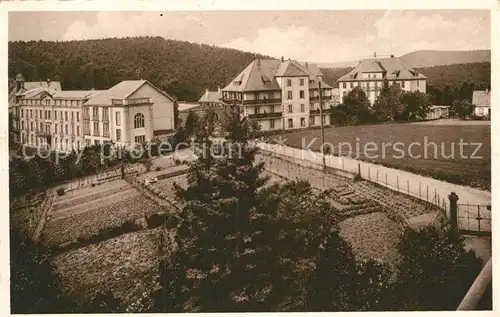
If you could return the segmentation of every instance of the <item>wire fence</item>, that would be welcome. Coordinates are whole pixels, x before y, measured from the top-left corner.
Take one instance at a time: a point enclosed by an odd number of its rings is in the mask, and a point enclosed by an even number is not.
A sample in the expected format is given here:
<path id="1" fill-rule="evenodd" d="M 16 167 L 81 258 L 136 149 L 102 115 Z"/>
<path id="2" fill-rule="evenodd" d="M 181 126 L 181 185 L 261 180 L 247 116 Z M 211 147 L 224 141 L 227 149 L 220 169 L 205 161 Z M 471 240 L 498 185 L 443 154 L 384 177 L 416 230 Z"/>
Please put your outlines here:
<path id="1" fill-rule="evenodd" d="M 255 145 L 262 150 L 289 158 L 296 164 L 321 169 L 323 165 L 323 160 L 326 167 L 356 175 L 360 175 L 362 178 L 390 189 L 419 199 L 436 206 L 445 211 L 449 218 L 449 201 L 448 196 L 451 192 L 455 192 L 463 202 L 488 205 L 491 201 L 491 193 L 463 186 L 452 184 L 427 177 L 387 167 L 380 165 L 362 161 L 347 157 L 340 157 L 329 155 L 322 157 L 321 153 L 308 150 L 299 149 L 277 144 L 272 144 L 261 142 L 256 142 Z"/>

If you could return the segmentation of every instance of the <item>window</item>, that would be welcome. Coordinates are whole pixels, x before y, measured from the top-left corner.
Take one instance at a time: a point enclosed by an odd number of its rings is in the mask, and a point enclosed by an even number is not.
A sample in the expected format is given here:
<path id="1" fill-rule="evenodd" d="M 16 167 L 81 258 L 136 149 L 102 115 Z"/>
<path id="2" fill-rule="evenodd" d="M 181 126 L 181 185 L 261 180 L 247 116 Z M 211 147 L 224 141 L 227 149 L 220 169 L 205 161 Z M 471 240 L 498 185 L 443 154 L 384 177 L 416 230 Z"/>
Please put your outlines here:
<path id="1" fill-rule="evenodd" d="M 324 116 L 323 115 L 322 120 L 323 124 L 326 124 L 326 118 L 328 117 Z"/>
<path id="2" fill-rule="evenodd" d="M 65 121 L 69 120 L 68 119 L 68 112 L 66 111 L 65 110 L 64 115 Z"/>
<path id="3" fill-rule="evenodd" d="M 102 121 L 109 121 L 108 110 L 108 109 L 103 107 L 102 110 Z"/>
<path id="4" fill-rule="evenodd" d="M 84 122 L 83 130 L 83 134 L 86 135 L 90 135 L 90 123 L 87 121 Z"/>
<path id="5" fill-rule="evenodd" d="M 305 94 L 304 90 L 300 90 L 300 99 L 304 99 L 305 98 Z"/>
<path id="6" fill-rule="evenodd" d="M 25 128 L 24 125 L 25 127 L 24 121 L 22 121 L 21 124 L 22 130 L 26 129 Z"/>
<path id="7" fill-rule="evenodd" d="M 270 122 L 270 128 L 273 129 L 275 128 L 275 123 L 273 119 L 271 119 Z"/>
<path id="8" fill-rule="evenodd" d="M 32 108 L 31 110 L 30 108 L 30 118 L 33 118 Z"/>
<path id="9" fill-rule="evenodd" d="M 291 79 L 287 79 L 287 87 L 291 87 L 292 85 L 292 80 Z"/>
<path id="10" fill-rule="evenodd" d="M 139 136 L 135 136 L 135 143 L 145 143 L 145 136 L 143 135 Z"/>
<path id="11" fill-rule="evenodd" d="M 55 129 L 55 133 L 58 133 L 58 125 L 56 124 L 54 125 Z"/>
<path id="12" fill-rule="evenodd" d="M 259 114 L 260 112 L 260 107 L 255 107 L 255 114 Z"/>
<path id="13" fill-rule="evenodd" d="M 288 127 L 291 128 L 293 127 L 293 120 L 292 119 L 288 119 Z"/>
<path id="14" fill-rule="evenodd" d="M 292 91 L 288 91 L 287 94 L 287 99 L 289 100 L 293 99 L 293 95 Z"/>
<path id="15" fill-rule="evenodd" d="M 119 142 L 121 141 L 121 129 L 116 129 L 116 141 Z"/>
<path id="16" fill-rule="evenodd" d="M 120 112 L 116 112 L 115 115 L 116 126 L 120 126 L 121 125 L 120 122 Z"/>
<path id="17" fill-rule="evenodd" d="M 65 128 L 65 133 L 67 136 L 68 132 L 68 126 L 66 123 Z"/>
<path id="18" fill-rule="evenodd" d="M 299 81 L 300 86 L 304 86 L 304 79 L 301 78 Z"/>
<path id="19" fill-rule="evenodd" d="M 305 105 L 303 104 L 300 105 L 301 112 L 305 112 Z"/>
<path id="20" fill-rule="evenodd" d="M 108 122 L 104 122 L 103 125 L 103 136 L 108 137 L 109 137 L 109 124 Z"/>
<path id="21" fill-rule="evenodd" d="M 346 89 L 347 87 L 345 81 L 343 84 L 343 88 Z"/>
<path id="22" fill-rule="evenodd" d="M 79 136 L 80 134 L 80 130 L 78 125 L 76 128 L 76 136 Z"/>
<path id="23" fill-rule="evenodd" d="M 73 122 L 74 118 L 74 113 L 75 112 L 71 111 L 71 119 Z"/>
<path id="24" fill-rule="evenodd" d="M 77 141 L 77 150 L 80 150 L 80 141 Z"/>
<path id="25" fill-rule="evenodd" d="M 76 112 L 76 121 L 79 122 L 80 120 L 79 116 L 79 112 Z"/>
<path id="26" fill-rule="evenodd" d="M 417 80 L 417 87 L 421 86 L 420 85 L 420 81 Z"/>
<path id="27" fill-rule="evenodd" d="M 66 139 L 65 142 L 65 149 L 68 150 L 69 148 L 68 143 L 68 139 Z"/>
<path id="28" fill-rule="evenodd" d="M 98 107 L 93 107 L 93 115 L 92 119 L 95 121 L 99 121 L 99 118 Z"/>
<path id="29" fill-rule="evenodd" d="M 134 128 L 136 129 L 140 128 L 144 128 L 144 115 L 141 113 L 137 113 L 134 117 Z"/>
<path id="30" fill-rule="evenodd" d="M 33 127 L 33 122 L 30 122 L 30 130 L 33 131 L 34 130 Z"/>
<path id="31" fill-rule="evenodd" d="M 293 111 L 293 105 L 288 105 L 288 113 L 292 113 Z"/>
<path id="32" fill-rule="evenodd" d="M 305 126 L 305 118 L 300 118 L 300 122 L 302 128 L 303 127 Z"/>
<path id="33" fill-rule="evenodd" d="M 21 117 L 25 116 L 24 115 L 24 111 L 25 110 L 21 109 Z"/>
<path id="34" fill-rule="evenodd" d="M 57 119 L 57 111 L 54 111 L 54 119 L 58 120 Z"/>
<path id="35" fill-rule="evenodd" d="M 315 125 L 315 116 L 311 116 L 310 119 L 310 125 Z"/>
<path id="36" fill-rule="evenodd" d="M 99 127 L 99 122 L 95 121 L 94 120 L 93 127 L 93 135 L 96 136 L 100 136 Z"/>
<path id="37" fill-rule="evenodd" d="M 39 110 L 39 114 L 41 120 L 42 118 L 42 110 Z"/>

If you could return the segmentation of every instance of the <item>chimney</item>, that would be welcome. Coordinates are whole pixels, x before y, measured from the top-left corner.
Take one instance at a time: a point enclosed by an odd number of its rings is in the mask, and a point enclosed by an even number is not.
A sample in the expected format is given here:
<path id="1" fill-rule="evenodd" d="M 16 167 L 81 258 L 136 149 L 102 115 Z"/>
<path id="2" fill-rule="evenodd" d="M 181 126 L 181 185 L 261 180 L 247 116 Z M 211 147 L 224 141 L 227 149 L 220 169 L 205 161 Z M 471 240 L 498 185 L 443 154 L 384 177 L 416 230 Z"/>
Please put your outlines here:
<path id="1" fill-rule="evenodd" d="M 392 54 L 389 56 L 392 58 L 394 58 L 394 55 Z"/>
<path id="2" fill-rule="evenodd" d="M 375 51 L 374 54 L 375 59 L 377 56 Z"/>
<path id="3" fill-rule="evenodd" d="M 219 85 L 218 87 L 218 92 L 219 96 L 221 92 L 221 89 Z"/>
<path id="4" fill-rule="evenodd" d="M 207 95 L 209 91 L 208 89 L 208 87 L 205 92 Z"/>
<path id="5" fill-rule="evenodd" d="M 306 62 L 305 65 L 306 69 L 308 69 L 308 62 Z"/>
<path id="6" fill-rule="evenodd" d="M 47 88 L 51 87 L 50 86 L 50 79 L 47 79 Z"/>
<path id="7" fill-rule="evenodd" d="M 284 62 L 284 58 L 285 57 L 281 56 L 281 62 Z"/>

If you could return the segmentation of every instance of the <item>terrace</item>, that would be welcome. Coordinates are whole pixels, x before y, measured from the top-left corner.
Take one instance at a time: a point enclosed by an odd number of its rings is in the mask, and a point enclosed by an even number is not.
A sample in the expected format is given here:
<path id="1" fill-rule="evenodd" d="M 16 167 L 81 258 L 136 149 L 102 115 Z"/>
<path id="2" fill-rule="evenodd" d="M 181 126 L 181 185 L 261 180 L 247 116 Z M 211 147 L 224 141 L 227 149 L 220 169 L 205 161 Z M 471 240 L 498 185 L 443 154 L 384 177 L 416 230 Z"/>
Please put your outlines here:
<path id="1" fill-rule="evenodd" d="M 263 112 L 265 113 L 250 114 L 247 116 L 251 119 L 257 119 L 274 118 L 278 118 L 282 117 L 282 112 L 268 112 L 270 113 Z"/>

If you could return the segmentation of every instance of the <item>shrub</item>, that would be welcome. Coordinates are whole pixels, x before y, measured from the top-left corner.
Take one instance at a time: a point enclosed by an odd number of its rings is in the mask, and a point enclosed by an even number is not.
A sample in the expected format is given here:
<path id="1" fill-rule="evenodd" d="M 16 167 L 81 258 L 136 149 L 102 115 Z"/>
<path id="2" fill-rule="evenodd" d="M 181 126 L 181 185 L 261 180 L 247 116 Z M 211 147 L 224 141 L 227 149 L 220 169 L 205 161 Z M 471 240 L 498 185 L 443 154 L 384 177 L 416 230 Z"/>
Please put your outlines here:
<path id="1" fill-rule="evenodd" d="M 187 160 L 183 160 L 182 163 L 183 165 L 187 165 L 188 163 L 188 161 Z"/>
<path id="2" fill-rule="evenodd" d="M 65 194 L 65 188 L 58 188 L 56 191 L 58 196 L 61 196 Z"/>
<path id="3" fill-rule="evenodd" d="M 176 165 L 180 165 L 181 163 L 182 162 L 178 159 L 174 159 L 176 160 L 174 161 Z"/>
<path id="4" fill-rule="evenodd" d="M 158 166 L 154 169 L 157 171 L 161 171 L 161 167 Z"/>
<path id="5" fill-rule="evenodd" d="M 155 228 L 160 226 L 166 223 L 166 215 L 164 214 L 154 214 L 146 218 L 146 222 L 149 230 L 150 229 Z"/>

